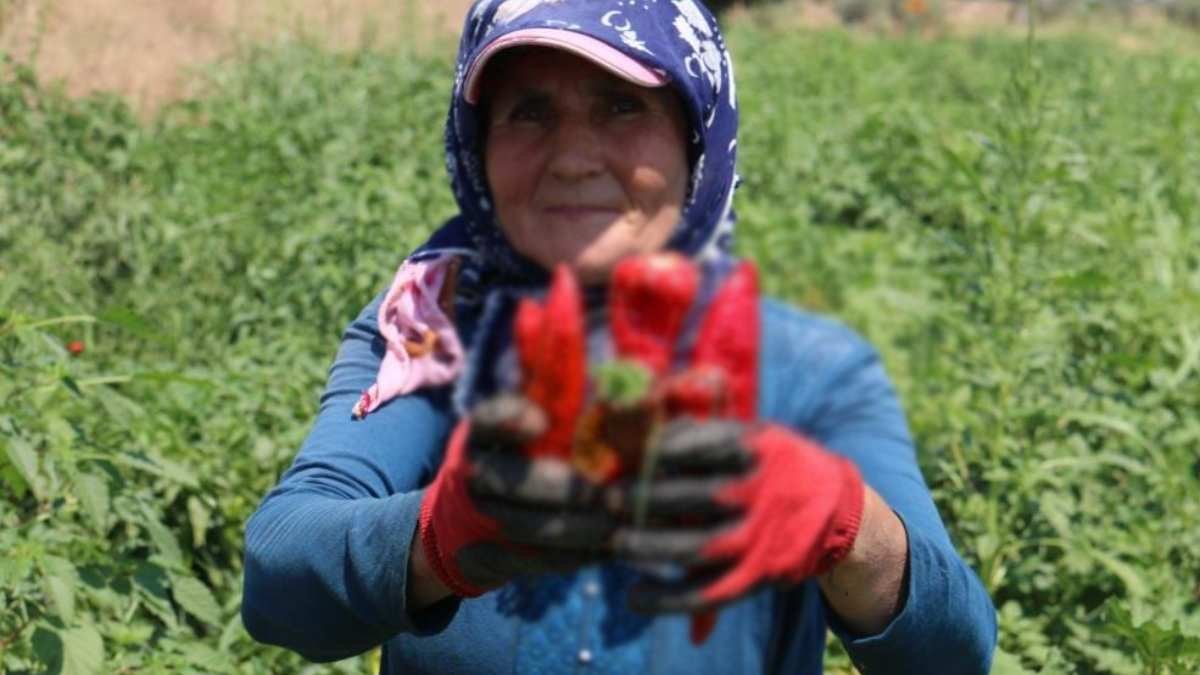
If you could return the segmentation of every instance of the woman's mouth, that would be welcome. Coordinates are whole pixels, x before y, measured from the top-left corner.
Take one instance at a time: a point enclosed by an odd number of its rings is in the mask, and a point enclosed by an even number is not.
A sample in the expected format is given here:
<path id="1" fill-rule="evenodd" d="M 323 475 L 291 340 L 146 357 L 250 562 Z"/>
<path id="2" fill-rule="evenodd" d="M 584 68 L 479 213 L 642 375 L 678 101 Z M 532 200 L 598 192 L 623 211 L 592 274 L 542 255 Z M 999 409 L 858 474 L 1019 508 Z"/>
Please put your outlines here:
<path id="1" fill-rule="evenodd" d="M 614 219 L 620 216 L 621 209 L 605 206 L 569 204 L 549 206 L 544 209 L 544 213 L 551 218 L 566 221 L 585 221 L 600 218 Z"/>

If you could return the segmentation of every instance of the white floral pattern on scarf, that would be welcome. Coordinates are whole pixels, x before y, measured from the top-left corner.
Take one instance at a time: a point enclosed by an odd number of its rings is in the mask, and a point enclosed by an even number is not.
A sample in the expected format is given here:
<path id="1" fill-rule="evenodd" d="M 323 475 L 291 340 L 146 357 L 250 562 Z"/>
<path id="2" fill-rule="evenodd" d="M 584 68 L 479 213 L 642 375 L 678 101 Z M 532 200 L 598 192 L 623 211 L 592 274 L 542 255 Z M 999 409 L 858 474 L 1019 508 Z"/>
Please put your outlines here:
<path id="1" fill-rule="evenodd" d="M 551 5 L 556 4 L 562 0 L 507 0 L 502 2 L 501 6 L 497 9 L 492 22 L 497 26 L 502 26 L 507 24 L 541 5 Z"/>
<path id="2" fill-rule="evenodd" d="M 618 33 L 623 43 L 632 48 L 650 55 L 654 55 L 647 47 L 645 42 L 639 37 L 630 20 L 619 10 L 611 10 L 600 17 L 602 25 L 612 28 Z"/>
<path id="3" fill-rule="evenodd" d="M 714 40 L 714 30 L 693 0 L 671 0 L 679 12 L 673 23 L 681 39 L 689 45 L 693 54 L 684 60 L 689 74 L 693 77 L 705 77 L 718 94 L 722 91 L 722 68 L 725 60 L 723 51 Z M 711 124 L 712 118 L 711 113 L 705 123 Z"/>

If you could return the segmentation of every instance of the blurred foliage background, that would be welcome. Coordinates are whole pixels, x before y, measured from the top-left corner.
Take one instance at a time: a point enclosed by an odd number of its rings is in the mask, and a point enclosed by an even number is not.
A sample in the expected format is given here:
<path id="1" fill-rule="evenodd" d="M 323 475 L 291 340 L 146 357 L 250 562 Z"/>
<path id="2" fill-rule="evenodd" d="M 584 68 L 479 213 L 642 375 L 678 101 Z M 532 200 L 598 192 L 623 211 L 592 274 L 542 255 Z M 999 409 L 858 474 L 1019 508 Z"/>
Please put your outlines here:
<path id="1" fill-rule="evenodd" d="M 935 497 L 957 545 L 993 594 L 1002 623 L 998 673 L 1183 673 L 1200 669 L 1200 161 L 1200 60 L 1187 28 L 1162 23 L 1157 34 L 1123 30 L 1120 12 L 1100 30 L 955 35 L 889 20 L 888 28 L 812 30 L 797 24 L 797 5 L 732 10 L 727 16 L 742 100 L 740 252 L 758 261 L 770 293 L 852 324 L 879 346 L 902 393 Z M 388 280 L 402 256 L 453 211 L 441 155 L 441 130 L 452 73 L 448 42 L 335 49 L 312 38 L 245 47 L 200 74 L 195 94 L 145 110 L 112 93 L 73 98 L 10 54 L 0 69 L 0 542 L 0 673 L 223 673 L 368 672 L 371 657 L 318 667 L 251 641 L 238 621 L 243 524 L 306 435 L 341 329 Z M 851 669 L 836 644 L 830 644 L 830 671 Z"/>

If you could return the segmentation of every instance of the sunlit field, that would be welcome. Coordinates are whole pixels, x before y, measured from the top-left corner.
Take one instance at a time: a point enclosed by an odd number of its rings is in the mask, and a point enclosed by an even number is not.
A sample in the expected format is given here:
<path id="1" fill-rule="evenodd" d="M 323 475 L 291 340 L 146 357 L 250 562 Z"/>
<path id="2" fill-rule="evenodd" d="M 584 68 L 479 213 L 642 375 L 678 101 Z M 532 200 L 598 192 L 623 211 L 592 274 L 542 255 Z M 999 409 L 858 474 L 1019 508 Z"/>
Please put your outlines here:
<path id="1" fill-rule="evenodd" d="M 756 10 L 730 21 L 742 116 L 738 251 L 759 263 L 769 293 L 851 324 L 880 347 L 905 404 L 928 480 L 957 545 L 993 595 L 1002 625 L 995 673 L 1190 673 L 1200 663 L 1200 54 L 1144 41 L 1135 50 L 1093 34 L 929 36 L 921 30 L 860 32 L 803 29 Z M 194 93 L 147 113 L 115 94 L 71 98 L 7 57 L 0 70 L 0 673 L 364 673 L 369 657 L 319 667 L 250 640 L 238 620 L 243 524 L 306 435 L 342 327 L 386 284 L 403 256 L 454 210 L 442 162 L 441 128 L 453 75 L 447 44 L 342 48 L 294 41 L 237 50 L 237 57 L 206 68 Z M 836 645 L 830 646 L 829 671 L 851 671 Z"/>

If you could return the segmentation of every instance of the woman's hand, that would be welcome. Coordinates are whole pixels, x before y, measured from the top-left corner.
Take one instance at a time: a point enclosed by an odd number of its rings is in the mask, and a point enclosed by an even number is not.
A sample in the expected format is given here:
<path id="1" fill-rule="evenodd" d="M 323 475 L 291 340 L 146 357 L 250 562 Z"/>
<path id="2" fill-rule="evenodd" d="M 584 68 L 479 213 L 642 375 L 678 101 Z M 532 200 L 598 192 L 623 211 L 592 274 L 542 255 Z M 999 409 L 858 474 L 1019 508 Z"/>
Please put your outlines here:
<path id="1" fill-rule="evenodd" d="M 642 499 L 651 518 L 641 527 L 621 529 L 616 538 L 616 555 L 646 562 L 677 562 L 687 568 L 686 578 L 672 582 L 648 581 L 633 590 L 630 601 L 635 608 L 651 612 L 685 612 L 713 607 L 736 599 L 765 584 L 794 584 L 817 575 L 832 606 L 852 628 L 866 632 L 886 624 L 898 607 L 907 547 L 902 525 L 877 495 L 866 487 L 853 463 L 786 429 L 775 426 L 750 426 L 730 421 L 699 422 L 683 419 L 668 424 L 658 448 L 653 478 L 644 486 L 635 479 L 624 485 L 617 503 L 627 522 Z"/>
<path id="2" fill-rule="evenodd" d="M 451 593 L 471 597 L 501 586 L 516 576 L 568 571 L 609 557 L 609 545 L 618 519 L 602 506 L 603 491 L 559 459 L 526 459 L 521 448 L 546 431 L 546 418 L 538 407 L 520 396 L 502 395 L 482 402 L 451 436 L 443 464 L 423 499 L 417 546 L 413 547 L 409 598 L 418 609 Z"/>

